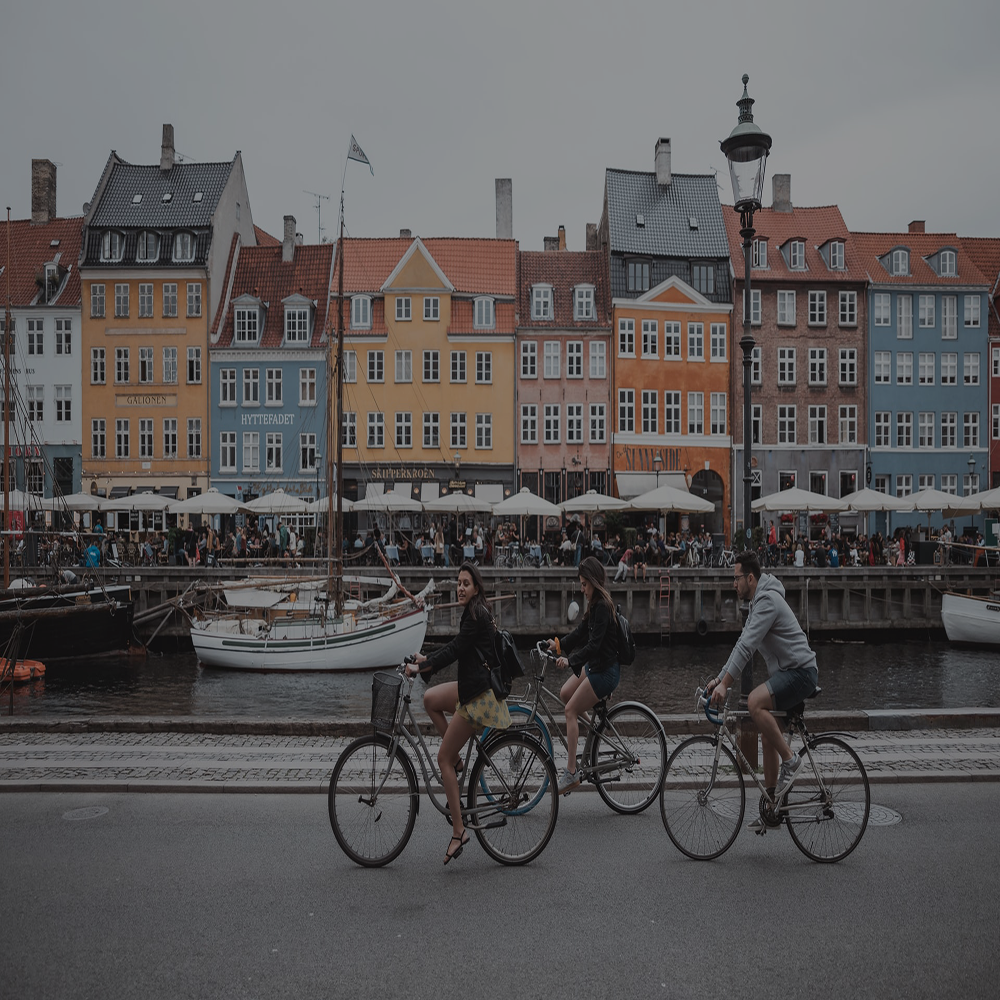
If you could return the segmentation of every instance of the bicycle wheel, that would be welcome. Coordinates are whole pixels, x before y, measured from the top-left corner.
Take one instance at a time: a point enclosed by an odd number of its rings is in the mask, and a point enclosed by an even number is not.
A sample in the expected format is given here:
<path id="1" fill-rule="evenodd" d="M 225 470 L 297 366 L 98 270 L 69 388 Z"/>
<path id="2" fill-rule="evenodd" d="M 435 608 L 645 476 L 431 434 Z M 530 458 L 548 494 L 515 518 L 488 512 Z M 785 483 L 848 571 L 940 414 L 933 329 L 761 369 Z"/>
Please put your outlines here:
<path id="1" fill-rule="evenodd" d="M 507 731 L 498 734 L 482 749 L 473 766 L 468 794 L 468 807 L 472 812 L 470 826 L 474 825 L 476 836 L 485 851 L 498 862 L 508 865 L 523 865 L 538 856 L 552 837 L 558 814 L 558 801 L 556 775 L 551 759 L 540 744 L 522 733 Z"/>
<path id="2" fill-rule="evenodd" d="M 546 752 L 549 758 L 553 758 L 551 738 L 542 718 L 536 714 L 534 719 L 529 721 L 531 710 L 529 706 L 507 702 L 512 724 L 508 730 L 498 730 L 486 729 L 480 739 L 484 745 L 489 741 L 494 740 L 502 733 L 515 731 L 529 736 L 538 742 Z M 547 781 L 540 784 L 534 795 L 529 798 L 515 811 L 519 814 L 528 811 L 541 801 L 548 788 Z M 491 794 L 487 781 L 488 774 L 484 774 L 480 779 L 480 790 L 488 799 Z"/>
<path id="3" fill-rule="evenodd" d="M 786 824 L 795 845 L 813 861 L 829 863 L 841 860 L 853 851 L 865 833 L 870 811 L 870 795 L 868 779 L 862 762 L 853 749 L 838 738 L 820 736 L 808 743 L 812 764 L 806 760 L 785 798 Z"/>
<path id="4" fill-rule="evenodd" d="M 663 776 L 666 753 L 666 742 L 663 728 L 655 714 L 644 705 L 631 702 L 618 705 L 608 711 L 604 722 L 594 735 L 589 765 L 595 769 L 592 778 L 602 799 L 615 811 L 625 814 L 641 813 L 656 799 Z"/>
<path id="5" fill-rule="evenodd" d="M 660 805 L 663 822 L 670 839 L 682 853 L 695 860 L 708 860 L 719 856 L 732 845 L 741 827 L 745 806 L 745 789 L 743 776 L 733 754 L 727 746 L 708 736 L 697 736 L 684 741 L 671 755 L 667 763 L 660 793 Z M 720 752 L 716 769 L 716 749 Z"/>
<path id="6" fill-rule="evenodd" d="M 344 750 L 336 762 L 329 787 L 329 812 L 332 829 L 340 847 L 357 864 L 368 867 L 378 867 L 389 863 L 400 854 L 412 833 L 418 808 L 418 786 L 413 766 L 407 755 L 398 748 L 393 758 L 389 759 L 390 737 L 379 733 L 357 739 Z"/>

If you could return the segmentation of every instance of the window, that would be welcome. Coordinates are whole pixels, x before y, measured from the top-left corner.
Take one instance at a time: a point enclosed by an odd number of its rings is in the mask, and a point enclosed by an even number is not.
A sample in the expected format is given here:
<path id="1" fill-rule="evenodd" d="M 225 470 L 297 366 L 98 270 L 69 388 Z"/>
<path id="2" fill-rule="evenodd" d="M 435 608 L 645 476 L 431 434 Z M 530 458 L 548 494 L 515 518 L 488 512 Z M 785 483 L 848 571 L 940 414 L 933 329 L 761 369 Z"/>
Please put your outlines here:
<path id="1" fill-rule="evenodd" d="M 918 382 L 922 385 L 933 385 L 935 381 L 936 355 L 932 352 L 920 352 L 918 359 Z"/>
<path id="2" fill-rule="evenodd" d="M 888 492 L 888 477 L 883 475 L 873 476 L 873 487 L 876 492 L 887 494 Z"/>
<path id="3" fill-rule="evenodd" d="M 317 372 L 316 368 L 299 368 L 299 406 L 315 406 L 317 402 L 316 384 Z"/>
<path id="4" fill-rule="evenodd" d="M 945 352 L 941 354 L 941 385 L 953 385 L 957 384 L 958 359 L 958 354 L 951 352 Z"/>
<path id="5" fill-rule="evenodd" d="M 852 386 L 857 385 L 857 350 L 853 348 L 841 348 L 839 351 L 839 384 L 842 386 Z"/>
<path id="6" fill-rule="evenodd" d="M 635 429 L 635 389 L 619 389 L 618 396 L 618 433 L 632 433 Z"/>
<path id="7" fill-rule="evenodd" d="M 896 358 L 896 385 L 911 385 L 913 382 L 913 356 L 912 352 L 898 352 Z"/>
<path id="8" fill-rule="evenodd" d="M 283 403 L 282 380 L 282 369 L 278 368 L 267 368 L 265 371 L 266 395 L 266 405 L 273 406 L 281 406 Z"/>
<path id="9" fill-rule="evenodd" d="M 645 291 L 649 289 L 650 275 L 650 266 L 648 261 L 632 261 L 627 262 L 627 287 L 629 291 Z"/>
<path id="10" fill-rule="evenodd" d="M 897 300 L 897 338 L 902 339 L 911 339 L 913 328 L 912 295 L 898 295 Z"/>
<path id="11" fill-rule="evenodd" d="M 236 462 L 236 432 L 220 432 L 220 472 L 224 472 L 235 473 L 237 469 Z"/>
<path id="12" fill-rule="evenodd" d="M 594 308 L 594 289 L 590 287 L 581 286 L 574 289 L 574 320 L 578 321 L 593 320 L 595 315 Z"/>
<path id="13" fill-rule="evenodd" d="M 618 333 L 618 352 L 619 356 L 635 356 L 635 321 L 631 318 L 623 318 L 619 320 Z"/>
<path id="14" fill-rule="evenodd" d="M 560 362 L 561 346 L 559 342 L 548 341 L 543 344 L 543 376 L 547 379 L 560 378 Z"/>
<path id="15" fill-rule="evenodd" d="M 105 348 L 91 348 L 91 384 L 105 384 L 106 380 L 106 367 Z"/>
<path id="16" fill-rule="evenodd" d="M 725 361 L 727 358 L 727 349 L 726 324 L 722 323 L 712 323 L 710 329 L 710 356 L 712 361 Z"/>
<path id="17" fill-rule="evenodd" d="M 678 321 L 666 321 L 664 324 L 664 358 L 681 360 L 681 323 Z"/>
<path id="18" fill-rule="evenodd" d="M 367 352 L 367 379 L 369 383 L 380 383 L 384 382 L 384 352 L 380 350 L 371 350 Z"/>
<path id="19" fill-rule="evenodd" d="M 123 255 L 125 242 L 124 234 L 112 231 L 102 233 L 101 248 L 101 261 L 120 261 Z"/>
<path id="20" fill-rule="evenodd" d="M 357 383 L 357 355 L 355 351 L 346 349 L 343 353 L 343 379 L 344 383 Z"/>
<path id="21" fill-rule="evenodd" d="M 193 233 L 177 233 L 174 238 L 173 251 L 173 259 L 176 261 L 194 261 L 196 241 Z"/>
<path id="22" fill-rule="evenodd" d="M 425 412 L 423 415 L 423 444 L 424 448 L 436 449 L 440 447 L 440 416 L 438 412 Z"/>
<path id="23" fill-rule="evenodd" d="M 154 372 L 153 351 L 152 347 L 139 347 L 139 384 L 148 384 L 154 382 Z"/>
<path id="24" fill-rule="evenodd" d="M 912 413 L 908 412 L 898 412 L 896 416 L 896 448 L 912 448 L 912 434 L 913 426 Z"/>
<path id="25" fill-rule="evenodd" d="M 935 476 L 932 474 L 920 474 L 918 477 L 918 490 L 933 489 L 935 485 Z"/>
<path id="26" fill-rule="evenodd" d="M 826 443 L 826 426 L 827 408 L 823 405 L 815 405 L 809 406 L 808 419 L 808 426 L 809 444 L 814 445 L 821 445 Z"/>
<path id="27" fill-rule="evenodd" d="M 641 425 L 643 434 L 658 434 L 658 392 L 643 390 L 641 394 Z"/>
<path id="28" fill-rule="evenodd" d="M 827 352 L 825 348 L 809 348 L 809 385 L 818 386 L 826 385 L 827 381 Z"/>
<path id="29" fill-rule="evenodd" d="M 200 458 L 202 455 L 202 423 L 201 418 L 189 418 L 187 421 L 187 456 L 190 458 Z M 277 433 L 278 443 L 278 466 L 275 467 L 280 469 L 280 443 L 281 435 Z"/>
<path id="30" fill-rule="evenodd" d="M 796 381 L 796 349 L 787 347 L 778 347 L 778 385 L 794 385 Z"/>
<path id="31" fill-rule="evenodd" d="M 28 319 L 26 324 L 27 336 L 27 352 L 29 356 L 40 356 L 44 354 L 44 321 L 41 319 Z"/>
<path id="32" fill-rule="evenodd" d="M 606 378 L 607 372 L 607 344 L 602 341 L 592 341 L 589 346 L 589 375 L 591 379 L 602 379 Z"/>
<path id="33" fill-rule="evenodd" d="M 994 403 L 992 406 L 991 432 L 993 440 L 1000 440 L 1000 404 Z"/>
<path id="34" fill-rule="evenodd" d="M 235 342 L 240 343 L 258 343 L 259 311 L 257 307 L 251 308 L 238 308 L 234 310 Z"/>
<path id="35" fill-rule="evenodd" d="M 796 292 L 793 290 L 777 290 L 777 323 L 780 325 L 795 325 L 796 321 Z"/>
<path id="36" fill-rule="evenodd" d="M 957 412 L 941 412 L 941 448 L 953 448 L 957 447 Z"/>
<path id="37" fill-rule="evenodd" d="M 28 421 L 35 423 L 43 422 L 44 417 L 44 386 L 27 386 L 27 395 Z"/>
<path id="38" fill-rule="evenodd" d="M 202 312 L 201 282 L 189 282 L 186 287 L 187 309 L 187 317 L 200 317 Z"/>
<path id="39" fill-rule="evenodd" d="M 941 491 L 953 495 L 957 494 L 957 474 L 941 474 Z"/>
<path id="40" fill-rule="evenodd" d="M 752 444 L 761 444 L 762 414 L 762 404 L 753 404 L 752 409 L 751 428 Z"/>
<path id="41" fill-rule="evenodd" d="M 424 350 L 422 356 L 423 380 L 426 383 L 435 383 L 440 381 L 440 355 L 438 350 Z"/>
<path id="42" fill-rule="evenodd" d="M 384 448 L 384 415 L 380 412 L 374 412 L 370 411 L 367 415 L 367 444 L 368 448 Z"/>
<path id="43" fill-rule="evenodd" d="M 826 290 L 812 290 L 808 292 L 809 306 L 809 319 L 808 321 L 810 325 L 826 325 Z"/>
<path id="44" fill-rule="evenodd" d="M 164 347 L 162 352 L 163 366 L 163 382 L 166 384 L 176 384 L 178 380 L 177 367 L 177 347 Z"/>
<path id="45" fill-rule="evenodd" d="M 963 474 L 963 496 L 971 496 L 979 492 L 979 476 L 977 472 L 970 474 Z M 41 492 L 39 488 L 36 492 Z"/>
<path id="46" fill-rule="evenodd" d="M 412 412 L 396 412 L 395 417 L 395 444 L 397 448 L 412 448 Z"/>
<path id="47" fill-rule="evenodd" d="M 606 409 L 605 404 L 590 404 L 589 412 L 590 420 L 590 443 L 604 443 L 606 440 Z"/>
<path id="48" fill-rule="evenodd" d="M 658 322 L 655 320 L 647 320 L 643 319 L 641 323 L 642 349 L 642 357 L 647 358 L 658 358 Z"/>
<path id="49" fill-rule="evenodd" d="M 975 448 L 979 447 L 979 412 L 965 412 L 963 420 L 963 448 Z"/>
<path id="50" fill-rule="evenodd" d="M 873 364 L 874 380 L 875 384 L 888 384 L 891 380 L 891 358 L 892 356 L 890 351 L 875 351 Z"/>
<path id="51" fill-rule="evenodd" d="M 964 298 L 964 326 L 967 328 L 978 328 L 980 325 L 980 299 L 978 295 L 966 295 Z"/>
<path id="52" fill-rule="evenodd" d="M 55 388 L 55 396 L 56 418 L 56 422 L 69 422 L 72 418 L 72 387 L 67 385 L 57 385 Z"/>
<path id="53" fill-rule="evenodd" d="M 202 379 L 201 370 L 201 347 L 187 347 L 187 384 L 200 384 Z"/>
<path id="54" fill-rule="evenodd" d="M 106 420 L 102 418 L 92 420 L 92 458 L 106 458 Z"/>
<path id="55" fill-rule="evenodd" d="M 103 318 L 105 315 L 105 285 L 93 283 L 90 288 L 91 294 L 91 314 L 92 318 Z"/>
<path id="56" fill-rule="evenodd" d="M 397 296 L 395 300 L 396 321 L 411 321 L 411 298 L 408 296 Z"/>
<path id="57" fill-rule="evenodd" d="M 912 494 L 912 474 L 901 474 L 896 476 L 896 495 L 898 499 Z"/>
<path id="58" fill-rule="evenodd" d="M 286 307 L 284 315 L 285 323 L 285 339 L 287 343 L 307 343 L 309 339 L 309 308 Z"/>
<path id="59" fill-rule="evenodd" d="M 140 458 L 144 458 L 148 459 L 153 457 L 153 419 L 139 419 L 139 454 Z"/>
<path id="60" fill-rule="evenodd" d="M 942 339 L 957 339 L 957 296 L 951 295 L 944 295 L 941 300 L 942 324 Z"/>
<path id="61" fill-rule="evenodd" d="M 760 289 L 751 289 L 751 313 L 750 317 L 751 325 L 760 325 L 762 316 L 761 309 L 761 293 Z M 745 291 L 742 297 L 743 308 L 745 313 L 746 301 Z"/>
<path id="62" fill-rule="evenodd" d="M 831 241 L 829 248 L 830 269 L 835 270 L 841 270 L 845 268 L 844 242 L 837 241 Z"/>
<path id="63" fill-rule="evenodd" d="M 357 416 L 356 412 L 350 411 L 343 411 L 342 435 L 343 447 L 348 448 L 357 448 Z"/>
<path id="64" fill-rule="evenodd" d="M 452 351 L 450 356 L 451 366 L 451 383 L 465 383 L 467 379 L 466 370 L 466 351 Z"/>
<path id="65" fill-rule="evenodd" d="M 115 349 L 115 360 L 116 364 L 115 373 L 115 382 L 119 384 L 127 384 L 129 381 L 129 359 L 130 349 L 126 347 Z"/>
<path id="66" fill-rule="evenodd" d="M 963 355 L 963 380 L 965 385 L 980 385 L 980 357 L 979 353 L 967 353 Z"/>
<path id="67" fill-rule="evenodd" d="M 890 435 L 890 429 L 891 413 L 888 411 L 879 411 L 874 414 L 875 420 L 875 447 L 880 448 L 887 448 L 891 446 Z"/>
<path id="68" fill-rule="evenodd" d="M 791 241 L 789 248 L 789 268 L 795 270 L 805 270 L 805 245 L 803 241 Z"/>
<path id="69" fill-rule="evenodd" d="M 695 264 L 692 268 L 692 283 L 695 290 L 707 295 L 714 293 L 714 266 L 706 264 Z"/>
<path id="70" fill-rule="evenodd" d="M 537 378 L 537 344 L 533 341 L 526 341 L 521 343 L 521 377 L 527 379 L 532 379 Z"/>
<path id="71" fill-rule="evenodd" d="M 139 283 L 139 318 L 147 318 L 153 316 L 153 285 L 150 283 Z"/>
<path id="72" fill-rule="evenodd" d="M 935 429 L 936 415 L 932 412 L 918 412 L 918 447 L 929 449 L 934 449 Z"/>
<path id="73" fill-rule="evenodd" d="M 116 419 L 115 423 L 116 431 L 116 448 L 115 457 L 118 459 L 125 459 L 129 457 L 130 451 L 130 423 L 129 419 Z"/>
<path id="74" fill-rule="evenodd" d="M 583 343 L 579 341 L 572 341 L 567 343 L 567 378 L 575 379 L 579 379 L 583 377 Z"/>
<path id="75" fill-rule="evenodd" d="M 909 250 L 901 249 L 892 250 L 891 259 L 891 273 L 894 275 L 909 275 Z"/>
<path id="76" fill-rule="evenodd" d="M 677 391 L 664 391 L 664 433 L 668 435 L 678 435 L 682 433 L 681 414 L 681 393 Z"/>
<path id="77" fill-rule="evenodd" d="M 839 407 L 839 444 L 853 444 L 857 443 L 857 405 L 845 405 Z"/>
<path id="78" fill-rule="evenodd" d="M 474 327 L 478 329 L 492 329 L 495 325 L 495 314 L 494 301 L 492 298 L 480 297 L 475 300 L 474 307 Z"/>
<path id="79" fill-rule="evenodd" d="M 492 352 L 476 352 L 476 384 L 487 384 L 492 383 Z"/>
<path id="80" fill-rule="evenodd" d="M 178 314 L 178 287 L 176 283 L 164 283 L 162 287 L 162 313 L 164 317 L 176 317 Z"/>
<path id="81" fill-rule="evenodd" d="M 939 272 L 941 276 L 951 277 L 955 276 L 957 272 L 955 251 L 950 250 L 941 250 L 939 257 Z"/>
<path id="82" fill-rule="evenodd" d="M 561 408 L 559 404 L 545 404 L 543 408 L 543 441 L 547 444 L 555 444 L 560 442 L 561 438 L 560 424 L 561 418 Z"/>
<path id="83" fill-rule="evenodd" d="M 762 348 L 756 345 L 751 352 L 751 385 L 762 385 Z"/>
<path id="84" fill-rule="evenodd" d="M 758 239 L 753 241 L 752 248 L 752 257 L 751 266 L 755 269 L 763 269 L 767 268 L 767 241 Z"/>
<path id="85" fill-rule="evenodd" d="M 874 326 L 891 326 L 891 295 L 888 293 L 876 293 L 873 298 Z"/>
<path id="86" fill-rule="evenodd" d="M 792 444 L 796 443 L 796 407 L 793 405 L 778 405 L 778 444 Z"/>
<path id="87" fill-rule="evenodd" d="M 918 298 L 918 320 L 920 328 L 931 328 L 935 326 L 936 319 L 935 314 L 935 295 L 920 295 Z"/>
<path id="88" fill-rule="evenodd" d="M 236 395 L 236 368 L 221 368 L 219 372 L 220 376 L 220 406 L 235 406 L 237 402 Z"/>
<path id="89" fill-rule="evenodd" d="M 566 440 L 567 444 L 579 444 L 583 443 L 583 404 L 567 404 L 566 409 Z"/>
<path id="90" fill-rule="evenodd" d="M 545 286 L 535 286 L 532 290 L 532 320 L 547 320 L 552 319 L 553 315 L 552 304 L 552 288 Z"/>
<path id="91" fill-rule="evenodd" d="M 996 378 L 1000 377 L 1000 347 L 993 347 L 991 355 L 992 363 L 992 376 Z"/>
<path id="92" fill-rule="evenodd" d="M 839 294 L 839 326 L 857 326 L 857 291 L 841 291 Z"/>
<path id="93" fill-rule="evenodd" d="M 243 432 L 243 472 L 258 472 L 260 469 L 260 455 L 259 432 Z"/>
<path id="94" fill-rule="evenodd" d="M 704 360 L 704 323 L 688 323 L 688 351 L 687 353 L 689 361 L 696 361 Z"/>
<path id="95" fill-rule="evenodd" d="M 300 473 L 316 472 L 318 466 L 317 443 L 316 433 L 309 432 L 299 434 L 299 446 L 300 460 L 299 469 Z"/>
<path id="96" fill-rule="evenodd" d="M 371 297 L 363 295 L 354 295 L 351 300 L 351 329 L 370 329 L 372 324 Z"/>
<path id="97" fill-rule="evenodd" d="M 438 321 L 440 317 L 440 298 L 437 296 L 425 296 L 423 300 L 423 317 L 425 321 Z"/>
<path id="98" fill-rule="evenodd" d="M 714 392 L 710 396 L 710 433 L 714 435 L 726 435 L 727 411 L 727 406 L 726 393 Z"/>
<path id="99" fill-rule="evenodd" d="M 476 449 L 492 449 L 492 414 L 486 413 L 476 413 Z"/>
<path id="100" fill-rule="evenodd" d="M 259 383 L 259 369 L 253 368 L 243 368 L 243 405 L 257 406 L 260 402 Z"/>
<path id="101" fill-rule="evenodd" d="M 450 439 L 452 448 L 463 448 L 467 447 L 466 421 L 466 414 L 463 412 L 459 413 L 453 412 L 450 415 Z"/>
<path id="102" fill-rule="evenodd" d="M 115 318 L 127 318 L 129 315 L 129 294 L 130 292 L 128 283 L 115 283 Z"/>
<path id="103" fill-rule="evenodd" d="M 688 392 L 687 399 L 688 434 L 693 435 L 699 435 L 704 433 L 704 392 Z"/>
<path id="104" fill-rule="evenodd" d="M 395 378 L 395 383 L 407 383 L 412 382 L 412 352 L 409 350 L 397 350 L 394 354 Z"/>

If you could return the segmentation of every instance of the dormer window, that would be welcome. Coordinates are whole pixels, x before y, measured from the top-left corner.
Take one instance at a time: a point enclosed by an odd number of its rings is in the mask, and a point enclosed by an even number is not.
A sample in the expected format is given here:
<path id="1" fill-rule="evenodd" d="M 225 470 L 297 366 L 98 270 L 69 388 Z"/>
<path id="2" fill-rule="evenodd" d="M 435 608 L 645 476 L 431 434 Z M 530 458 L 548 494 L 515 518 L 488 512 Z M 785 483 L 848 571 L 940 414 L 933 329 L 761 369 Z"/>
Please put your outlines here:
<path id="1" fill-rule="evenodd" d="M 577 286 L 574 290 L 574 320 L 578 321 L 593 320 L 595 311 L 594 308 L 594 290 L 593 286 Z"/>
<path id="2" fill-rule="evenodd" d="M 891 274 L 896 275 L 909 275 L 909 251 L 905 249 L 894 249 L 891 255 Z"/>
<path id="3" fill-rule="evenodd" d="M 845 260 L 844 243 L 840 241 L 832 241 L 829 246 L 829 266 L 831 270 L 843 270 L 845 267 Z"/>
<path id="4" fill-rule="evenodd" d="M 309 342 L 310 324 L 310 308 L 300 300 L 293 303 L 286 302 L 284 315 L 285 319 L 284 327 L 285 333 L 285 340 L 287 344 L 305 344 Z"/>
<path id="5" fill-rule="evenodd" d="M 174 238 L 173 251 L 173 261 L 194 261 L 196 241 L 193 233 L 186 232 L 176 233 Z"/>
<path id="6" fill-rule="evenodd" d="M 107 261 L 116 262 L 121 260 L 124 252 L 124 234 L 114 231 L 107 231 L 102 234 L 101 251 L 101 261 Z"/>
<path id="7" fill-rule="evenodd" d="M 957 263 L 955 251 L 951 250 L 941 250 L 939 257 L 939 274 L 943 277 L 955 277 L 957 274 Z"/>
<path id="8" fill-rule="evenodd" d="M 158 236 L 155 232 L 145 231 L 139 234 L 136 252 L 137 261 L 152 262 L 158 260 L 159 240 Z"/>
<path id="9" fill-rule="evenodd" d="M 370 329 L 372 325 L 371 297 L 366 295 L 354 295 L 351 300 L 351 329 Z"/>
<path id="10" fill-rule="evenodd" d="M 196 191 L 192 198 L 193 203 L 198 203 L 202 201 L 203 197 L 203 192 L 199 191 Z"/>
<path id="11" fill-rule="evenodd" d="M 793 240 L 789 245 L 789 268 L 793 270 L 803 270 L 806 268 L 805 259 L 805 242 L 798 240 Z"/>
<path id="12" fill-rule="evenodd" d="M 759 269 L 766 269 L 768 265 L 767 262 L 767 241 L 759 239 L 753 242 L 752 249 L 752 268 Z"/>
<path id="13" fill-rule="evenodd" d="M 474 306 L 474 328 L 479 329 L 493 329 L 495 326 L 495 310 L 493 298 L 487 297 L 480 297 L 475 299 Z"/>
<path id="14" fill-rule="evenodd" d="M 539 285 L 532 288 L 532 319 L 537 320 L 549 320 L 553 318 L 552 287 Z"/>
<path id="15" fill-rule="evenodd" d="M 239 306 L 234 309 L 234 342 L 241 344 L 255 344 L 259 341 L 260 318 L 260 310 L 258 305 L 249 305 Z"/>

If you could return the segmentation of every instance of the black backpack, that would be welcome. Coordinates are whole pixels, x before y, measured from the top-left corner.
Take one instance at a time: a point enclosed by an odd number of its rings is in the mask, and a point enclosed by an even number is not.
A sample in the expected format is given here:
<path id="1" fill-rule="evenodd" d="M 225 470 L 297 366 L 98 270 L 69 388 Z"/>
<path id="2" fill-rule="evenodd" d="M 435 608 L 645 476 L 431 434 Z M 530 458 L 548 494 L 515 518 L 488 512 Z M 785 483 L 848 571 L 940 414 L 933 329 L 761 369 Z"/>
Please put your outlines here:
<path id="1" fill-rule="evenodd" d="M 493 638 L 493 658 L 494 664 L 490 670 L 491 687 L 499 700 L 503 700 L 508 697 L 514 680 L 524 675 L 524 671 L 511 634 L 507 629 L 496 629 Z"/>
<path id="2" fill-rule="evenodd" d="M 635 659 L 636 646 L 628 620 L 621 612 L 619 604 L 616 613 L 618 633 L 618 661 L 621 666 L 631 665 Z"/>

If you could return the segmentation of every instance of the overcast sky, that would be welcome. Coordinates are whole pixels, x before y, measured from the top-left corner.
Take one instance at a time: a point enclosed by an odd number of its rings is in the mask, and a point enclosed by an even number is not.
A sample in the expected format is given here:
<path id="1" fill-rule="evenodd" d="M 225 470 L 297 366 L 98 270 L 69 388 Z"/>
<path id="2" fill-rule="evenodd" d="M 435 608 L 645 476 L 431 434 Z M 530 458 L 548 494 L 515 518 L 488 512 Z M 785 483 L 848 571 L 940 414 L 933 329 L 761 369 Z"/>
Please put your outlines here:
<path id="1" fill-rule="evenodd" d="M 399 0 L 243 2 L 113 0 L 16 2 L 6 5 L 0 36 L 0 207 L 10 205 L 14 219 L 30 216 L 30 159 L 47 157 L 58 164 L 58 213 L 76 215 L 92 195 L 111 148 L 130 163 L 158 163 L 162 122 L 174 124 L 176 150 L 194 160 L 228 160 L 241 149 L 255 223 L 280 237 L 283 214 L 294 214 L 307 243 L 318 240 L 314 191 L 331 196 L 321 204 L 325 236 L 334 237 L 346 152 L 353 132 L 375 171 L 351 162 L 346 184 L 346 226 L 352 236 L 392 236 L 403 226 L 422 236 L 495 236 L 495 177 L 512 177 L 514 234 L 523 249 L 541 249 L 543 237 L 566 225 L 569 249 L 584 249 L 585 224 L 600 217 L 605 167 L 652 170 L 656 137 L 671 137 L 674 172 L 718 172 L 724 202 L 733 198 L 719 142 L 735 126 L 743 72 L 749 73 L 757 123 L 774 138 L 764 202 L 769 205 L 772 174 L 791 173 L 794 205 L 838 204 L 851 229 L 899 231 L 913 219 L 926 219 L 928 230 L 1000 237 L 1000 200 L 997 196 L 1000 5 L 994 0 L 842 0 L 834 5 L 794 2 L 595 2 L 591 0 Z"/>

